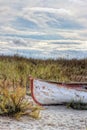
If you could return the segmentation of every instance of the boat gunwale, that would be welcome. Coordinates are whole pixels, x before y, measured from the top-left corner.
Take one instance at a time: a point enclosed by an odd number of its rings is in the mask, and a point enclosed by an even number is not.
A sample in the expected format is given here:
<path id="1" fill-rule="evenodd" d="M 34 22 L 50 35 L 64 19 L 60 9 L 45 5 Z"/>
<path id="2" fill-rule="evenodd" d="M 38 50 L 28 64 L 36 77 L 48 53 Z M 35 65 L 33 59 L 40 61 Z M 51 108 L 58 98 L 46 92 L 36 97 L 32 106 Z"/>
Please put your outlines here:
<path id="1" fill-rule="evenodd" d="M 68 85 L 87 85 L 87 82 L 60 82 L 51 80 L 47 80 L 36 78 L 33 79 L 45 82 L 57 84 Z"/>
<path id="2" fill-rule="evenodd" d="M 59 85 L 64 88 L 70 89 L 74 89 L 78 91 L 80 91 L 87 92 L 87 88 L 87 83 L 83 83 L 81 84 L 81 81 L 80 83 L 78 82 L 66 83 L 62 82 L 64 83 L 60 82 L 50 81 L 36 78 L 32 79 L 35 80 L 37 80 L 48 83 L 52 84 Z M 81 85 L 86 85 L 86 86 L 82 87 Z"/>

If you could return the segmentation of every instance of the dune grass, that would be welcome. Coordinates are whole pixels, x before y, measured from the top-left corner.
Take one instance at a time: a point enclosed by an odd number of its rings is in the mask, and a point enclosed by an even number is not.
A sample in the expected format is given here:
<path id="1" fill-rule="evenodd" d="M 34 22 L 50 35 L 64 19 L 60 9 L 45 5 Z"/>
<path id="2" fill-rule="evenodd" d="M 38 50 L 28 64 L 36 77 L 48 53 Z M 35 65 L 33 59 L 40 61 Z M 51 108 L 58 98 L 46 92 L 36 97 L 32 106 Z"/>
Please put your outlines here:
<path id="1" fill-rule="evenodd" d="M 31 75 L 34 77 L 40 78 L 48 80 L 53 80 L 61 82 L 87 82 L 87 59 L 78 60 L 76 59 L 69 60 L 65 59 L 61 59 L 55 60 L 50 59 L 46 60 L 32 59 L 31 58 L 29 59 L 17 56 L 9 57 L 11 56 L 0 56 L 0 78 L 7 78 L 11 80 L 18 80 L 24 83 L 21 84 L 24 85 L 28 84 L 28 76 Z"/>
<path id="2" fill-rule="evenodd" d="M 20 117 L 24 115 L 38 119 L 36 118 L 39 118 L 40 112 L 40 111 L 42 108 L 43 107 L 33 104 L 33 102 L 27 99 L 29 98 L 26 98 L 26 87 L 21 86 L 20 83 L 21 82 L 16 82 L 5 79 L 1 80 L 0 81 L 0 115 L 5 116 L 15 117 L 15 118 L 19 120 Z"/>

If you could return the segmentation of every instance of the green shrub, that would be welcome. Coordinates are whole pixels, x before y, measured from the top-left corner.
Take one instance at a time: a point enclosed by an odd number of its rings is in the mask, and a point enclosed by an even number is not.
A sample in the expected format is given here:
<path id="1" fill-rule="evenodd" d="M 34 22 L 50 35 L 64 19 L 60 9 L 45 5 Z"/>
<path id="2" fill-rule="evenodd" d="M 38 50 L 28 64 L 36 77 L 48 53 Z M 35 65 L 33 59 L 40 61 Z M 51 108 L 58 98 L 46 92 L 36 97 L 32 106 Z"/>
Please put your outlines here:
<path id="1" fill-rule="evenodd" d="M 80 101 L 77 102 L 73 101 L 69 103 L 67 103 L 67 108 L 71 108 L 79 110 L 87 110 L 87 103 L 83 103 Z"/>

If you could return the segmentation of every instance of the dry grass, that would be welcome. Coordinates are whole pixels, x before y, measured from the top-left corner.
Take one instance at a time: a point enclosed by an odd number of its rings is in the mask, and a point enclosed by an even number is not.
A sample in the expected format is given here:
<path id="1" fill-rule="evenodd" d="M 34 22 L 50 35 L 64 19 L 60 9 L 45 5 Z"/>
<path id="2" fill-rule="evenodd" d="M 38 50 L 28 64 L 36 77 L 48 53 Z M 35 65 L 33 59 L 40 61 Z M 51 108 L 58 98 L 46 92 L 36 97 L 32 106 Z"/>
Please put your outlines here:
<path id="1" fill-rule="evenodd" d="M 34 118 L 39 118 L 39 115 L 41 107 L 39 106 L 34 105 L 31 101 L 29 101 L 25 98 L 26 94 L 26 88 L 21 86 L 20 87 L 20 83 L 17 83 L 6 80 L 0 80 L 0 115 L 16 117 L 14 118 L 18 119 L 22 116 L 25 115 L 30 116 Z"/>
<path id="2" fill-rule="evenodd" d="M 12 57 L 4 56 L 0 56 L 0 75 L 1 79 L 2 77 L 6 78 L 6 77 L 11 80 L 18 81 L 22 81 L 22 85 L 28 85 L 28 78 L 27 80 L 28 75 L 32 75 L 34 77 L 40 78 L 48 80 L 53 80 L 58 81 L 69 82 L 73 81 L 78 82 L 87 82 L 87 59 L 78 60 L 76 59 L 69 60 L 65 59 L 52 60 L 50 59 L 46 60 L 32 59 L 28 59 L 21 57 L 16 56 Z"/>

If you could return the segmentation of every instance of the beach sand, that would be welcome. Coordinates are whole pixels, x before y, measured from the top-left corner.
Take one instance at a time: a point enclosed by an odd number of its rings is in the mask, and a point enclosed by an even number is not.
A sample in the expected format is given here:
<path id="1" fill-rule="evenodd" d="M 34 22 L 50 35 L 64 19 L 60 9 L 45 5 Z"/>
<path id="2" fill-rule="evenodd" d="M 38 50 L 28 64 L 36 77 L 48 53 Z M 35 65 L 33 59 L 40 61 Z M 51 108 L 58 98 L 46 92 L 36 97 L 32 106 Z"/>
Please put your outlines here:
<path id="1" fill-rule="evenodd" d="M 18 121 L 12 118 L 6 117 L 2 117 L 1 115 L 0 120 L 0 130 L 86 130 L 87 128 L 87 112 L 86 110 L 82 111 L 83 110 L 77 110 L 69 109 L 65 106 L 64 106 L 58 105 L 60 106 L 45 106 L 45 110 L 41 110 L 41 119 L 38 119 L 38 120 L 25 116 L 23 117 Z"/>

